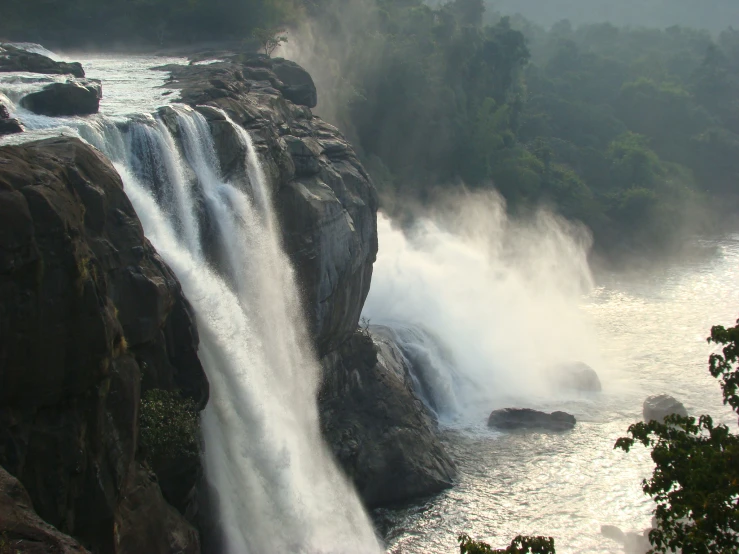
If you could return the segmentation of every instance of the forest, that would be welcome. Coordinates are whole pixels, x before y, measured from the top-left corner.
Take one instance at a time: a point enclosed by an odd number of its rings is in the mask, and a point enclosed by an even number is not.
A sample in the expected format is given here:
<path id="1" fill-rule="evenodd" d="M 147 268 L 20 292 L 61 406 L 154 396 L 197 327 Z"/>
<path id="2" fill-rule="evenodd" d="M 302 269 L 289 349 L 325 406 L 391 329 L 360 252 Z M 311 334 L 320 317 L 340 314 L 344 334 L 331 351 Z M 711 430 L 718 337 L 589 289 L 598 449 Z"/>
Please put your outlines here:
<path id="1" fill-rule="evenodd" d="M 133 0 L 78 0 L 62 3 L 45 0 L 11 0 L 0 23 L 0 37 L 74 46 L 115 44 L 140 40 L 158 46 L 227 39 L 256 48 L 250 38 L 255 29 L 290 29 L 286 55 L 305 65 L 319 84 L 319 113 L 349 135 L 376 181 L 386 210 L 399 217 L 411 204 L 428 202 L 439 190 L 462 185 L 472 189 L 496 187 L 514 213 L 547 204 L 569 218 L 581 221 L 592 230 L 597 251 L 622 253 L 663 251 L 679 244 L 684 236 L 711 230 L 726 212 L 737 208 L 739 160 L 739 32 L 730 27 L 720 31 L 677 26 L 654 28 L 638 25 L 619 27 L 611 23 L 575 24 L 565 19 L 545 27 L 520 15 L 501 15 L 510 3 L 461 0 L 430 4 L 421 0 Z M 731 6 L 725 2 L 711 14 L 730 16 Z M 522 12 L 534 3 L 521 2 Z"/>

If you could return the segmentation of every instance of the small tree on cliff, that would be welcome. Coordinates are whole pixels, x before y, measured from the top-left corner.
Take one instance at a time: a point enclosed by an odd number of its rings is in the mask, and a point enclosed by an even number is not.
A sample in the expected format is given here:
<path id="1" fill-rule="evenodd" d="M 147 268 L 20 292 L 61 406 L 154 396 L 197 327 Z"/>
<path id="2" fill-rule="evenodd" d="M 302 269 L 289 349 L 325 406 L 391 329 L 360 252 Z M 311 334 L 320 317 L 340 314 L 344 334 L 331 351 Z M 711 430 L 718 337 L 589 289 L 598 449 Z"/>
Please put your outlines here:
<path id="1" fill-rule="evenodd" d="M 280 44 L 288 41 L 286 33 L 284 29 L 278 29 L 274 28 L 270 29 L 256 28 L 252 33 L 252 37 L 258 41 L 266 56 L 270 57 Z"/>
<path id="2" fill-rule="evenodd" d="M 632 425 L 627 432 L 631 436 L 617 440 L 616 447 L 628 451 L 637 441 L 652 449 L 651 457 L 656 464 L 652 478 L 643 482 L 643 492 L 653 497 L 657 505 L 655 512 L 657 527 L 650 532 L 649 539 L 653 547 L 652 553 L 674 552 L 678 549 L 690 554 L 726 554 L 739 552 L 739 437 L 723 425 L 714 425 L 711 417 L 705 414 L 698 419 L 674 415 L 668 417 L 664 423 L 654 421 Z M 739 320 L 737 326 L 728 329 L 718 326 L 713 328 L 708 341 L 723 346 L 721 353 L 710 355 L 709 364 L 711 375 L 720 380 L 725 402 L 739 414 Z"/>

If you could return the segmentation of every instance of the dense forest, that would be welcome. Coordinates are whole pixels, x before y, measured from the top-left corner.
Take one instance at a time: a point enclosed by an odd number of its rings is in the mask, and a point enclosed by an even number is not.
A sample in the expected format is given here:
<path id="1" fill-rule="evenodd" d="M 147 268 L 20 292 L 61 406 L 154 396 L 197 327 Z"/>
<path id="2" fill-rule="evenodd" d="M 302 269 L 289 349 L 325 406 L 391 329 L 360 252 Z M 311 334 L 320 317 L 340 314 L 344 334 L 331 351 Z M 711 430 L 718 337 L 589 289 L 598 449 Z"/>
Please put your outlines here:
<path id="1" fill-rule="evenodd" d="M 327 2 L 313 19 L 311 57 L 304 62 L 320 79 L 326 116 L 353 135 L 385 196 L 387 209 L 401 210 L 409 196 L 423 200 L 438 187 L 461 182 L 472 188 L 496 186 L 514 211 L 548 203 L 567 216 L 584 222 L 593 230 L 599 249 L 655 250 L 673 246 L 683 234 L 702 230 L 717 197 L 727 206 L 727 198 L 736 195 L 739 172 L 739 32 L 728 29 L 719 34 L 680 27 L 663 29 L 619 28 L 607 23 L 576 27 L 564 20 L 547 30 L 521 17 L 504 17 L 486 10 L 483 0 L 455 0 L 435 9 L 418 0 L 350 2 L 354 10 L 350 17 Z"/>
<path id="2" fill-rule="evenodd" d="M 61 3 L 48 0 L 10 0 L 0 21 L 0 38 L 31 40 L 53 46 L 145 41 L 157 46 L 219 39 L 247 45 L 254 28 L 290 28 L 290 39 L 282 53 L 304 64 L 318 81 L 320 97 L 319 113 L 349 134 L 373 174 L 388 210 L 400 213 L 412 200 L 426 202 L 439 189 L 464 183 L 469 188 L 497 187 L 514 212 L 547 203 L 568 217 L 585 222 L 593 231 L 597 247 L 604 251 L 662 249 L 678 243 L 683 234 L 704 230 L 706 223 L 722 220 L 716 209 L 736 208 L 739 171 L 739 32 L 729 27 L 719 33 L 674 25 L 666 28 L 618 27 L 610 23 L 579 25 L 562 19 L 547 29 L 519 15 L 504 16 L 493 7 L 506 8 L 506 1 L 460 0 L 433 3 L 420 0 L 77 0 Z M 729 24 L 733 3 L 715 0 L 716 8 L 703 10 Z M 665 1 L 650 0 L 650 7 L 667 6 Z M 651 13 L 622 7 L 625 14 Z M 520 2 L 521 11 L 534 2 Z"/>

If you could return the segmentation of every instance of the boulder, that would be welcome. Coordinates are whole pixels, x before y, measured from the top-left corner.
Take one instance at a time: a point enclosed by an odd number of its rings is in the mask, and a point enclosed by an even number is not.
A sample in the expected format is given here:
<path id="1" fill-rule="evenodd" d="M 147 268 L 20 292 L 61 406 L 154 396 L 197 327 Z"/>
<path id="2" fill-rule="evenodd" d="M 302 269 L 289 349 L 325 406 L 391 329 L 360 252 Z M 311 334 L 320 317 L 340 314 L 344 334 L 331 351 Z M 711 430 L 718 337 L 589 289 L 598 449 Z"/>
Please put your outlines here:
<path id="1" fill-rule="evenodd" d="M 10 134 L 19 133 L 24 131 L 23 127 L 17 119 L 11 118 L 9 113 L 4 104 L 0 103 L 0 136 Z"/>
<path id="2" fill-rule="evenodd" d="M 125 521 L 146 521 L 162 538 L 192 530 L 182 514 L 189 508 L 182 503 L 196 484 L 199 471 L 162 475 L 160 481 L 170 496 L 162 496 L 157 479 L 142 478 L 143 456 L 139 449 L 139 411 L 141 395 L 149 389 L 177 391 L 203 408 L 208 398 L 208 383 L 197 355 L 199 341 L 194 317 L 177 279 L 146 238 L 116 169 L 99 151 L 77 139 L 60 137 L 14 146 L 0 147 L 0 464 L 24 485 L 40 518 L 97 552 L 111 552 L 115 540 L 135 540 L 121 530 Z M 171 550 L 140 550 L 133 547 L 127 552 L 192 552 L 192 541 L 169 540 Z"/>
<path id="3" fill-rule="evenodd" d="M 22 484 L 0 466 L 0 553 L 43 554 L 47 553 L 64 554 L 89 554 L 87 550 L 69 536 L 65 535 L 41 519 L 34 511 L 31 499 Z"/>
<path id="4" fill-rule="evenodd" d="M 408 362 L 391 338 L 380 331 L 372 337 L 365 332 L 358 332 L 338 350 L 324 359 L 325 377 L 319 400 L 321 419 L 325 435 L 337 458 L 369 508 L 404 502 L 439 492 L 453 485 L 457 469 L 437 436 L 436 424 L 414 391 Z"/>
<path id="5" fill-rule="evenodd" d="M 493 411 L 489 417 L 488 422 L 488 426 L 498 429 L 507 431 L 516 430 L 538 430 L 561 431 L 572 430 L 576 424 L 576 418 L 568 413 L 557 411 L 550 414 L 543 412 L 530 409 L 524 409 L 509 408 Z"/>
<path id="6" fill-rule="evenodd" d="M 599 378 L 594 369 L 582 362 L 575 362 L 561 365 L 556 368 L 553 376 L 558 386 L 566 389 L 584 392 L 602 392 L 602 386 Z"/>
<path id="7" fill-rule="evenodd" d="M 85 74 L 81 64 L 78 62 L 66 63 L 68 62 L 58 62 L 40 54 L 27 51 L 9 44 L 0 44 L 0 72 L 27 72 L 44 74 L 61 75 L 68 74 L 78 78 L 84 78 Z"/>
<path id="8" fill-rule="evenodd" d="M 643 407 L 643 419 L 647 422 L 654 420 L 662 423 L 666 417 L 674 414 L 687 417 L 688 413 L 684 405 L 672 396 L 665 394 L 661 394 L 648 397 L 644 402 Z"/>
<path id="9" fill-rule="evenodd" d="M 41 91 L 29 94 L 22 98 L 20 102 L 21 106 L 37 114 L 55 117 L 60 116 L 88 115 L 97 113 L 102 95 L 102 86 L 98 80 L 70 80 L 64 83 L 53 83 L 44 87 Z"/>
<path id="10" fill-rule="evenodd" d="M 284 85 L 280 90 L 285 98 L 296 104 L 312 108 L 316 107 L 318 102 L 316 87 L 312 78 L 308 72 L 296 63 L 291 61 L 280 58 L 275 58 L 271 60 L 271 70 Z"/>

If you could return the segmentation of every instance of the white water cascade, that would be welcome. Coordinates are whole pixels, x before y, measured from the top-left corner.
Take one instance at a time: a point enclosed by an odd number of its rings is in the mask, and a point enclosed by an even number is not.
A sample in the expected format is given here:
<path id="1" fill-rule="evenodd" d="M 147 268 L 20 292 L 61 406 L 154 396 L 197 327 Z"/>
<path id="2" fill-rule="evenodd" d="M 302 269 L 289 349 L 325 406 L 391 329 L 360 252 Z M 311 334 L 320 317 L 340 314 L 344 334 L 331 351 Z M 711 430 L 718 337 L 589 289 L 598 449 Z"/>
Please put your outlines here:
<path id="1" fill-rule="evenodd" d="M 73 132 L 97 147 L 114 162 L 148 237 L 178 277 L 196 313 L 201 342 L 199 353 L 210 382 L 210 401 L 202 416 L 206 476 L 215 493 L 223 546 L 226 554 L 260 554 L 266 552 L 325 553 L 376 553 L 381 551 L 375 532 L 353 488 L 338 469 L 321 437 L 317 404 L 319 369 L 303 319 L 293 270 L 283 249 L 272 206 L 270 189 L 248 132 L 229 120 L 244 148 L 248 173 L 240 185 L 224 182 L 208 123 L 200 113 L 188 107 L 172 105 L 176 129 L 155 114 L 113 119 L 102 117 L 70 119 L 27 117 L 24 122 L 28 128 Z"/>
<path id="2" fill-rule="evenodd" d="M 546 374 L 557 364 L 581 360 L 598 366 L 592 331 L 577 307 L 582 294 L 593 286 L 587 259 L 589 237 L 586 231 L 543 211 L 527 222 L 508 219 L 502 200 L 495 193 L 457 194 L 434 213 L 418 219 L 413 228 L 404 233 L 381 214 L 377 221 L 381 248 L 373 275 L 373 282 L 363 315 L 373 323 L 389 326 L 414 369 L 418 393 L 445 424 L 480 424 L 493 408 L 533 405 L 552 396 Z"/>

